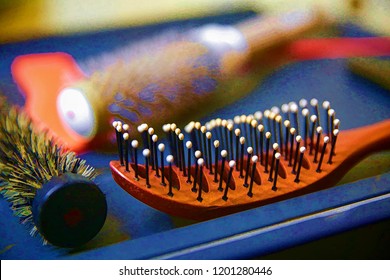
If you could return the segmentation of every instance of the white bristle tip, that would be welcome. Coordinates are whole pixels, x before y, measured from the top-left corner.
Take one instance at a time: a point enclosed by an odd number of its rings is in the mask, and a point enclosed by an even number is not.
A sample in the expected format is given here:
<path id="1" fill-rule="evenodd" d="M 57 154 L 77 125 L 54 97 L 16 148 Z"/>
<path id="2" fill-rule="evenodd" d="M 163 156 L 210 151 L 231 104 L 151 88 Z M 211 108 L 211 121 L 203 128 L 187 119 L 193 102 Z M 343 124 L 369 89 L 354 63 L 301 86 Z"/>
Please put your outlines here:
<path id="1" fill-rule="evenodd" d="M 128 131 L 129 129 L 129 125 L 127 124 L 125 124 L 122 126 L 125 131 Z"/>
<path id="2" fill-rule="evenodd" d="M 274 150 L 278 150 L 279 148 L 279 144 L 278 143 L 274 143 L 273 146 L 273 147 Z"/>
<path id="3" fill-rule="evenodd" d="M 220 143 L 219 140 L 215 140 L 214 143 L 213 143 L 215 148 L 219 147 Z"/>
<path id="4" fill-rule="evenodd" d="M 179 140 L 182 140 L 180 141 L 184 140 L 184 134 L 182 133 L 181 132 L 178 136 Z"/>
<path id="5" fill-rule="evenodd" d="M 266 132 L 265 134 L 266 138 L 269 138 L 267 139 L 271 138 L 271 133 L 270 132 Z"/>
<path id="6" fill-rule="evenodd" d="M 166 161 L 169 163 L 173 163 L 174 158 L 173 155 L 169 155 L 166 157 Z"/>
<path id="7" fill-rule="evenodd" d="M 175 132 L 174 131 L 176 130 L 177 126 L 175 123 L 171 123 L 173 124 L 170 124 L 170 127 L 171 131 Z"/>
<path id="8" fill-rule="evenodd" d="M 191 141 L 187 141 L 186 144 L 187 149 L 191 149 L 192 147 L 192 142 Z"/>
<path id="9" fill-rule="evenodd" d="M 253 163 L 256 163 L 258 160 L 258 156 L 254 155 L 254 157 L 253 155 L 251 159 Z"/>
<path id="10" fill-rule="evenodd" d="M 278 113 L 279 115 L 280 111 L 279 107 L 275 106 L 274 105 L 271 109 L 272 112 L 277 115 Z"/>
<path id="11" fill-rule="evenodd" d="M 202 133 L 206 133 L 207 130 L 205 126 L 201 126 L 200 130 Z"/>
<path id="12" fill-rule="evenodd" d="M 137 131 L 140 133 L 144 132 L 144 127 L 142 124 L 137 127 Z"/>
<path id="13" fill-rule="evenodd" d="M 282 104 L 281 109 L 283 113 L 288 113 L 289 112 L 289 108 L 288 104 Z"/>
<path id="14" fill-rule="evenodd" d="M 199 166 L 203 166 L 204 164 L 204 159 L 203 158 L 199 158 L 197 161 L 197 162 Z"/>
<path id="15" fill-rule="evenodd" d="M 197 150 L 196 152 L 195 150 L 195 156 L 196 158 L 200 158 L 202 155 L 201 151 Z"/>
<path id="16" fill-rule="evenodd" d="M 280 159 L 281 155 L 280 153 L 275 153 L 275 157 L 276 159 Z"/>
<path id="17" fill-rule="evenodd" d="M 305 147 L 301 147 L 300 150 L 301 153 L 303 153 L 307 150 L 306 149 Z"/>
<path id="18" fill-rule="evenodd" d="M 316 122 L 317 120 L 317 116 L 316 115 L 312 115 L 310 118 L 311 122 Z"/>
<path id="19" fill-rule="evenodd" d="M 238 128 L 236 129 L 235 130 L 235 135 L 238 136 L 239 136 L 241 132 L 239 128 Z"/>
<path id="20" fill-rule="evenodd" d="M 333 129 L 333 135 L 336 136 L 339 134 L 339 129 L 335 129 L 334 131 Z"/>
<path id="21" fill-rule="evenodd" d="M 328 101 L 324 101 L 322 104 L 323 109 L 329 109 L 330 107 L 330 102 Z"/>
<path id="22" fill-rule="evenodd" d="M 140 143 L 136 140 L 133 140 L 131 143 L 132 147 L 134 148 L 138 148 L 139 144 Z"/>
<path id="23" fill-rule="evenodd" d="M 166 124 L 162 126 L 163 131 L 166 133 L 168 133 L 170 130 L 170 124 Z"/>
<path id="24" fill-rule="evenodd" d="M 148 149 L 144 149 L 143 152 L 142 151 L 144 157 L 149 157 L 150 155 L 150 150 Z"/>
<path id="25" fill-rule="evenodd" d="M 239 141 L 240 141 L 241 144 L 244 144 L 245 142 L 245 137 L 240 137 Z"/>
<path id="26" fill-rule="evenodd" d="M 321 126 L 317 127 L 316 131 L 318 132 L 316 133 L 322 133 L 323 130 Z"/>
<path id="27" fill-rule="evenodd" d="M 152 140 L 153 142 L 157 142 L 158 141 L 158 137 L 155 133 L 153 136 L 152 134 Z"/>
<path id="28" fill-rule="evenodd" d="M 297 135 L 296 138 L 296 142 L 298 142 L 298 143 L 302 141 L 302 137 L 299 135 Z"/>
<path id="29" fill-rule="evenodd" d="M 232 168 L 235 166 L 236 162 L 234 160 L 230 160 L 232 161 L 229 161 L 229 167 Z"/>
<path id="30" fill-rule="evenodd" d="M 291 103 L 289 107 L 290 107 L 290 111 L 294 113 L 296 113 L 298 110 L 298 105 L 294 102 L 295 103 Z"/>
<path id="31" fill-rule="evenodd" d="M 260 132 L 264 131 L 264 127 L 261 123 L 260 125 L 257 126 L 259 127 L 257 127 Z"/>
<path id="32" fill-rule="evenodd" d="M 284 124 L 285 127 L 289 127 L 290 125 L 290 121 L 289 120 L 285 120 L 284 123 Z"/>
<path id="33" fill-rule="evenodd" d="M 328 143 L 330 139 L 328 136 L 325 136 L 323 141 L 325 142 L 323 143 Z"/>
<path id="34" fill-rule="evenodd" d="M 128 133 L 124 133 L 123 136 L 123 137 L 124 140 L 128 140 L 129 138 L 129 134 Z"/>
<path id="35" fill-rule="evenodd" d="M 159 151 L 162 152 L 165 150 L 165 145 L 162 143 L 161 142 L 158 146 Z"/>
<path id="36" fill-rule="evenodd" d="M 148 132 L 151 136 L 152 135 L 154 134 L 154 130 L 151 126 L 148 130 Z"/>
<path id="37" fill-rule="evenodd" d="M 174 131 L 176 135 L 179 135 L 181 133 L 181 129 L 180 128 L 176 128 Z"/>
<path id="38" fill-rule="evenodd" d="M 190 133 L 191 133 L 194 128 L 194 126 L 195 122 L 193 121 L 191 121 L 191 122 L 187 124 L 184 128 L 185 132 Z"/>
<path id="39" fill-rule="evenodd" d="M 303 108 L 305 109 L 302 109 L 302 114 L 305 118 L 306 117 L 309 115 L 309 110 L 307 108 Z"/>
<path id="40" fill-rule="evenodd" d="M 228 154 L 226 150 L 222 150 L 221 153 L 222 158 L 223 157 L 227 157 Z"/>
<path id="41" fill-rule="evenodd" d="M 206 137 L 207 139 L 211 139 L 212 137 L 212 136 L 211 132 L 206 132 Z"/>
<path id="42" fill-rule="evenodd" d="M 260 120 L 261 120 L 263 115 L 261 111 L 256 111 L 254 114 L 255 119 Z"/>
<path id="43" fill-rule="evenodd" d="M 302 98 L 301 100 L 300 98 L 299 105 L 301 108 L 305 108 L 308 104 L 308 101 L 306 99 Z"/>
<path id="44" fill-rule="evenodd" d="M 316 98 L 312 98 L 310 101 L 311 106 L 315 106 L 314 107 L 318 105 L 318 100 Z"/>
<path id="45" fill-rule="evenodd" d="M 254 119 L 251 121 L 251 125 L 253 128 L 257 128 L 256 127 L 258 123 L 258 121 Z"/>
<path id="46" fill-rule="evenodd" d="M 248 154 L 252 154 L 253 152 L 253 148 L 252 147 L 248 147 L 247 150 L 247 151 Z"/>

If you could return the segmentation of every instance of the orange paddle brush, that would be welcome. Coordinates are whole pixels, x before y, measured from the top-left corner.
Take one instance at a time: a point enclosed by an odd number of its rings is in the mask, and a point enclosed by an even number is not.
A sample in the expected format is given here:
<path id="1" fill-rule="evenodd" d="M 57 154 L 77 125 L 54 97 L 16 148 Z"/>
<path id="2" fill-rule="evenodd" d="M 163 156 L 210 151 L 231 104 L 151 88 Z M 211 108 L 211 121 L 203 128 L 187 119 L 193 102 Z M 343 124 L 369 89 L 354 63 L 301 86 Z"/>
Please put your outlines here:
<path id="1" fill-rule="evenodd" d="M 115 123 L 118 139 L 121 145 L 120 161 L 112 161 L 110 165 L 114 179 L 125 191 L 146 204 L 172 215 L 197 220 L 206 220 L 260 206 L 333 186 L 339 181 L 346 172 L 366 156 L 372 153 L 390 148 L 390 119 L 372 125 L 345 131 L 339 131 L 340 120 L 336 119 L 334 110 L 330 108 L 329 102 L 324 102 L 327 117 L 322 128 L 314 111 L 319 108 L 314 101 L 313 115 L 309 118 L 309 108 L 302 109 L 303 121 L 298 116 L 297 104 L 292 103 L 288 112 L 289 119 L 283 121 L 281 112 L 275 107 L 262 113 L 258 112 L 251 116 L 236 117 L 234 121 L 215 119 L 204 126 L 193 122 L 186 127 L 191 137 L 184 149 L 184 136 L 175 125 L 166 125 L 171 129 L 165 129 L 172 143 L 171 155 L 167 156 L 165 161 L 164 144 L 157 145 L 157 135 L 142 153 L 147 165 L 141 165 L 132 159 L 136 158 L 138 144 L 135 140 L 130 148 L 128 134 L 121 129 L 128 126 Z M 129 161 L 129 151 L 132 156 Z"/>

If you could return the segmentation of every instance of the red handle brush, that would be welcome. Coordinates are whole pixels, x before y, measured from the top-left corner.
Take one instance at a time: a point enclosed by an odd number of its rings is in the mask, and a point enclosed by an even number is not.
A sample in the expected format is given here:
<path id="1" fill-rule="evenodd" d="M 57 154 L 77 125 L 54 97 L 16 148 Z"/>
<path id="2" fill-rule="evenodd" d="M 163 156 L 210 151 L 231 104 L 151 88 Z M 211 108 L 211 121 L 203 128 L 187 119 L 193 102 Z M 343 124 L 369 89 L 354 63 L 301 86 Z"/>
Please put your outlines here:
<path id="1" fill-rule="evenodd" d="M 37 123 L 41 124 L 72 150 L 79 151 L 95 148 L 107 148 L 109 142 L 113 137 L 110 127 L 114 118 L 121 118 L 133 126 L 145 122 L 159 128 L 165 119 L 174 119 L 178 122 L 187 122 L 189 117 L 194 118 L 193 111 L 201 111 L 203 115 L 237 99 L 249 92 L 258 84 L 261 72 L 265 72 L 264 62 L 255 72 L 247 64 L 256 55 L 300 37 L 309 31 L 317 29 L 327 22 L 322 14 L 310 11 L 293 12 L 276 17 L 255 18 L 235 26 L 223 26 L 213 24 L 180 33 L 170 32 L 154 39 L 130 46 L 125 46 L 117 50 L 86 62 L 82 71 L 70 55 L 63 53 L 35 54 L 17 57 L 12 66 L 13 77 L 21 90 L 26 96 L 25 109 Z"/>
<path id="2" fill-rule="evenodd" d="M 274 67 L 288 61 L 325 58 L 333 58 L 362 55 L 366 56 L 390 54 L 390 41 L 384 38 L 331 39 L 294 41 L 310 31 L 316 30 L 325 25 L 329 25 L 329 21 L 322 12 L 305 11 L 296 11 L 274 17 L 254 18 L 234 26 L 209 25 L 181 33 L 168 33 L 154 39 L 131 46 L 127 46 L 84 63 L 82 71 L 71 56 L 63 53 L 37 54 L 17 57 L 12 66 L 12 72 L 15 80 L 26 97 L 26 110 L 34 120 L 48 130 L 68 147 L 76 151 L 84 151 L 88 149 L 113 147 L 107 144 L 114 138 L 110 129 L 112 120 L 120 118 L 131 126 L 144 123 L 160 128 L 164 120 L 173 120 L 178 124 L 187 122 L 191 118 L 198 118 L 240 98 L 255 88 L 263 76 Z M 136 131 L 130 131 L 132 138 Z"/>
<path id="3" fill-rule="evenodd" d="M 170 140 L 172 153 L 165 163 L 164 144 L 157 145 L 157 136 L 152 136 L 152 141 L 145 143 L 144 157 L 147 165 L 139 165 L 137 157 L 137 141 L 130 149 L 128 134 L 123 134 L 125 140 L 122 141 L 122 129 L 128 127 L 115 123 L 121 153 L 119 161 L 112 161 L 110 165 L 114 179 L 125 191 L 146 204 L 172 215 L 197 220 L 205 220 L 229 214 L 330 187 L 337 183 L 347 171 L 366 156 L 372 153 L 390 148 L 390 119 L 372 125 L 344 131 L 339 130 L 340 121 L 335 118 L 335 111 L 331 109 L 328 102 L 323 102 L 327 117 L 325 121 L 319 123 L 317 103 L 313 102 L 312 115 L 309 119 L 310 107 L 302 110 L 303 120 L 298 115 L 298 106 L 293 103 L 284 122 L 280 110 L 275 109 L 258 112 L 252 116 L 236 117 L 234 121 L 216 119 L 203 126 L 198 123 L 191 123 L 187 128 L 192 141 L 187 141 L 185 149 L 184 144 L 185 137 L 175 125 L 167 125 L 165 130 Z"/>

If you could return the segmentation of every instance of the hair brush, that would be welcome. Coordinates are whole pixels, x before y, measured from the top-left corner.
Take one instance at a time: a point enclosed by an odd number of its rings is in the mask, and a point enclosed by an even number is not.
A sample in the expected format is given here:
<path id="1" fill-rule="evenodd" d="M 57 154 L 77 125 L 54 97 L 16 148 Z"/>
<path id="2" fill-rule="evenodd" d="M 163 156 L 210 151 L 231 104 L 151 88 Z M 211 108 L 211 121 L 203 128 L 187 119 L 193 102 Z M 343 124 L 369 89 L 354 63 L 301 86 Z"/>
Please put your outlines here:
<path id="1" fill-rule="evenodd" d="M 330 25 L 331 20 L 321 11 L 304 10 L 291 12 L 275 16 L 256 17 L 232 26 L 227 26 L 212 24 L 190 30 L 170 31 L 151 39 L 124 46 L 95 58 L 90 58 L 78 65 L 69 54 L 61 53 L 34 54 L 17 57 L 12 66 L 12 74 L 21 91 L 26 95 L 25 109 L 36 123 L 41 125 L 72 150 L 77 152 L 92 149 L 114 147 L 107 144 L 115 138 L 110 127 L 113 120 L 120 118 L 131 126 L 144 122 L 159 129 L 167 119 L 182 125 L 191 119 L 203 117 L 208 113 L 235 101 L 253 90 L 267 73 L 276 67 L 290 61 L 357 56 L 376 56 L 390 54 L 390 40 L 386 38 L 353 38 L 299 39 L 308 33 Z M 136 136 L 136 131 L 130 131 L 132 137 Z"/>
<path id="2" fill-rule="evenodd" d="M 25 109 L 34 120 L 52 133 L 68 147 L 76 152 L 94 148 L 105 147 L 113 137 L 111 127 L 112 120 L 121 118 L 131 126 L 145 122 L 160 129 L 164 119 L 174 119 L 185 122 L 194 117 L 192 108 L 201 108 L 204 114 L 235 100 L 249 92 L 258 84 L 260 72 L 265 72 L 267 62 L 263 61 L 256 71 L 252 71 L 256 57 L 265 56 L 269 50 L 284 44 L 324 25 L 327 21 L 321 13 L 307 10 L 292 12 L 275 17 L 265 17 L 252 19 L 233 26 L 225 26 L 213 24 L 189 30 L 169 31 L 162 35 L 129 46 L 125 46 L 113 51 L 77 64 L 70 55 L 63 53 L 49 53 L 18 56 L 12 64 L 12 74 L 21 91 L 26 95 Z"/>
<path id="3" fill-rule="evenodd" d="M 135 140 L 130 143 L 126 130 L 128 126 L 115 122 L 120 160 L 110 162 L 113 178 L 125 191 L 148 205 L 172 215 L 197 220 L 206 220 L 259 206 L 330 187 L 337 183 L 348 170 L 370 153 L 390 148 L 390 119 L 372 125 L 340 132 L 340 120 L 335 118 L 335 113 L 327 100 L 323 104 L 326 118 L 320 120 L 321 113 L 316 99 L 312 99 L 311 106 L 307 107 L 307 101 L 301 101 L 302 117 L 297 103 L 284 104 L 281 109 L 274 107 L 270 110 L 249 115 L 236 116 L 233 120 L 216 119 L 202 125 L 198 122 L 192 122 L 186 126 L 187 137 L 173 124 L 168 124 L 163 127 L 171 144 L 171 155 L 164 156 L 165 144 L 157 145 L 158 137 L 152 134 L 149 143 L 144 143 L 147 148 L 143 150 L 144 165 L 139 164 L 137 153 L 139 143 Z M 184 137 L 191 138 L 184 146 Z M 153 134 L 153 128 L 148 130 Z"/>
<path id="4" fill-rule="evenodd" d="M 44 132 L 37 130 L 26 113 L 16 107 L 9 107 L 1 96 L 0 133 L 0 193 L 10 204 L 15 216 L 19 217 L 21 222 L 31 228 L 30 232 L 32 236 L 37 234 L 41 235 L 44 241 L 60 247 L 77 247 L 92 239 L 99 231 L 103 225 L 106 217 L 106 198 L 96 184 L 92 181 L 96 175 L 95 169 L 89 166 L 72 152 L 66 150 L 59 146 Z"/>

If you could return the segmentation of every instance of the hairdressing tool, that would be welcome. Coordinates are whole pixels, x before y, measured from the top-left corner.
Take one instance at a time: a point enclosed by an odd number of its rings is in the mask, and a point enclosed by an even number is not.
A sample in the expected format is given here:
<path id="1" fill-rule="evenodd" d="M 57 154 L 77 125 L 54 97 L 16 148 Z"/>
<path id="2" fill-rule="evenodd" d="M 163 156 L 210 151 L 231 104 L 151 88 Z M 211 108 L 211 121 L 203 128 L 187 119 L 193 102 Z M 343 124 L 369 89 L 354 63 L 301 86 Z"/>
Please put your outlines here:
<path id="1" fill-rule="evenodd" d="M 194 108 L 203 108 L 197 112 L 203 115 L 236 100 L 250 91 L 258 84 L 259 80 L 275 61 L 265 61 L 268 52 L 323 26 L 328 24 L 328 20 L 322 12 L 305 10 L 289 12 L 278 16 L 255 18 L 233 26 L 225 26 L 213 24 L 185 31 L 169 31 L 162 35 L 130 46 L 124 46 L 111 52 L 86 61 L 78 65 L 70 55 L 63 53 L 51 53 L 24 55 L 16 58 L 12 66 L 12 72 L 14 79 L 26 97 L 25 109 L 35 122 L 46 129 L 60 141 L 74 151 L 83 151 L 95 148 L 107 148 L 114 137 L 110 128 L 111 122 L 115 119 L 121 118 L 132 126 L 145 122 L 159 129 L 165 119 L 175 119 L 178 124 L 183 123 L 194 117 Z M 131 137 L 135 131 L 130 131 Z"/>
<path id="2" fill-rule="evenodd" d="M 249 19 L 234 26 L 208 25 L 183 32 L 170 31 L 155 38 L 127 46 L 77 64 L 70 55 L 62 53 L 33 54 L 16 58 L 12 66 L 13 77 L 26 97 L 26 110 L 37 124 L 41 125 L 65 145 L 78 152 L 93 149 L 110 148 L 114 138 L 110 125 L 114 119 L 121 119 L 133 127 L 144 122 L 159 129 L 165 120 L 172 120 L 181 126 L 190 119 L 203 117 L 208 113 L 235 101 L 254 89 L 265 75 L 275 67 L 290 61 L 358 56 L 374 56 L 390 54 L 390 40 L 386 38 L 356 38 L 298 39 L 310 31 L 314 31 L 329 24 L 330 20 L 320 11 L 292 11 L 278 16 Z M 135 136 L 137 131 L 129 131 L 131 137 Z"/>
<path id="3" fill-rule="evenodd" d="M 165 125 L 164 129 L 172 146 L 168 164 L 164 162 L 164 149 L 155 149 L 153 145 L 146 146 L 144 158 L 146 166 L 133 161 L 112 161 L 110 165 L 114 179 L 123 189 L 136 198 L 155 208 L 175 216 L 198 220 L 205 220 L 256 207 L 334 186 L 350 168 L 371 153 L 390 148 L 390 119 L 368 126 L 344 131 L 340 130 L 340 120 L 336 118 L 336 113 L 327 100 L 319 107 L 318 100 L 313 98 L 310 103 L 305 100 L 300 100 L 299 105 L 293 102 L 282 107 L 283 111 L 277 107 L 250 115 L 237 116 L 232 120 L 215 119 L 203 125 L 198 122 L 191 122 L 186 127 L 186 136 L 172 124 Z M 118 142 L 122 141 L 122 134 L 118 132 L 123 125 L 115 121 Z M 127 157 L 128 153 L 120 153 L 120 158 Z M 184 149 L 185 137 L 190 138 Z M 177 159 L 173 166 L 173 158 Z M 127 141 L 122 144 L 127 147 Z"/>
<path id="4" fill-rule="evenodd" d="M 30 232 L 32 236 L 37 234 L 43 237 L 43 242 L 62 247 L 78 247 L 91 239 L 99 232 L 105 221 L 107 209 L 105 196 L 94 182 L 92 181 L 96 175 L 95 169 L 87 165 L 85 161 L 79 158 L 73 153 L 54 143 L 53 139 L 49 137 L 43 132 L 38 130 L 25 112 L 15 107 L 8 107 L 2 99 L 1 103 L 0 126 L 0 194 L 9 202 L 15 216 L 19 217 L 21 222 L 31 228 Z"/>

